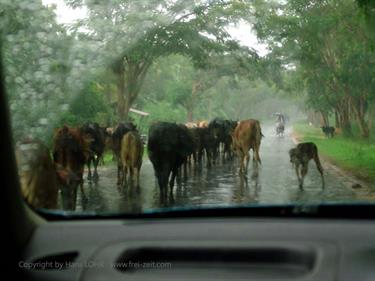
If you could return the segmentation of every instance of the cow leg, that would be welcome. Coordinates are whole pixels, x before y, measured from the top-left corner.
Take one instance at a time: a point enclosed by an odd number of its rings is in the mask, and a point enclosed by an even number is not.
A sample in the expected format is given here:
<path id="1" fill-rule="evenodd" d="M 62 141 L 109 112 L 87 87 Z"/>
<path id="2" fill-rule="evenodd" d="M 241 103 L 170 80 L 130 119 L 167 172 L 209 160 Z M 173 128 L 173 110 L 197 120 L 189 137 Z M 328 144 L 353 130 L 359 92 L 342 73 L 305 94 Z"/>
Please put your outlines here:
<path id="1" fill-rule="evenodd" d="M 241 159 L 240 166 L 240 175 L 243 174 L 244 166 L 245 156 L 243 152 L 241 151 L 239 152 L 240 156 L 240 161 Z"/>
<path id="2" fill-rule="evenodd" d="M 173 188 L 176 176 L 177 176 L 178 169 L 175 166 L 172 170 L 172 173 L 169 184 L 170 190 L 170 194 L 174 193 L 173 192 Z"/>
<path id="3" fill-rule="evenodd" d="M 92 160 L 90 156 L 87 162 L 88 172 L 88 173 L 87 179 L 90 181 L 92 177 L 91 170 L 91 160 Z"/>
<path id="4" fill-rule="evenodd" d="M 164 202 L 164 201 L 166 197 L 166 190 L 168 187 L 168 180 L 166 183 L 163 175 L 159 175 L 161 176 L 157 176 L 158 182 L 160 193 L 160 201 L 163 202 Z"/>
<path id="5" fill-rule="evenodd" d="M 322 182 L 322 189 L 326 188 L 325 187 L 325 181 L 323 173 L 323 169 L 320 162 L 318 155 L 317 154 L 313 156 L 315 157 L 313 158 L 319 172 L 321 176 Z"/>
<path id="6" fill-rule="evenodd" d="M 217 149 L 215 145 L 214 147 L 210 149 L 212 151 L 211 156 L 211 163 L 209 164 L 215 165 L 216 151 Z"/>
<path id="7" fill-rule="evenodd" d="M 75 188 L 74 190 L 73 188 L 72 197 L 71 205 L 73 212 L 76 208 L 77 192 L 77 188 Z M 80 185 L 81 189 L 81 193 L 83 189 L 83 184 Z M 82 193 L 83 196 L 81 197 L 85 198 L 84 193 Z"/>
<path id="8" fill-rule="evenodd" d="M 122 166 L 120 162 L 122 160 L 118 159 L 117 168 L 117 185 L 121 185 L 121 177 L 120 179 L 122 172 Z"/>
<path id="9" fill-rule="evenodd" d="M 62 205 L 64 210 L 75 210 L 75 206 L 76 192 L 77 189 L 74 188 L 69 186 L 70 187 L 64 187 L 61 189 Z"/>
<path id="10" fill-rule="evenodd" d="M 163 163 L 158 163 L 161 165 L 157 165 L 157 170 L 155 170 L 155 175 L 157 178 L 158 183 L 160 191 L 160 199 L 161 203 L 164 203 L 166 201 L 167 197 L 168 185 L 168 181 L 170 173 L 170 170 L 169 163 L 165 162 Z"/>
<path id="11" fill-rule="evenodd" d="M 220 143 L 219 143 L 216 148 L 214 158 L 214 162 L 213 162 L 214 164 L 219 163 L 217 162 L 221 160 L 219 158 L 220 154 Z"/>
<path id="12" fill-rule="evenodd" d="M 297 177 L 299 186 L 300 186 L 301 182 L 299 170 L 300 170 L 299 167 L 299 165 L 297 164 L 295 164 L 295 170 Z"/>
<path id="13" fill-rule="evenodd" d="M 138 167 L 135 169 L 136 173 L 136 187 L 139 188 L 140 188 L 140 167 Z"/>
<path id="14" fill-rule="evenodd" d="M 122 186 L 125 187 L 128 185 L 128 173 L 130 169 L 130 182 L 131 180 L 131 168 L 126 165 L 123 165 L 122 182 Z"/>
<path id="15" fill-rule="evenodd" d="M 228 161 L 229 160 L 233 159 L 232 158 L 231 146 L 230 142 L 227 142 L 225 146 L 226 146 L 225 149 Z"/>
<path id="16" fill-rule="evenodd" d="M 84 191 L 83 184 L 83 182 L 82 182 L 78 185 L 80 186 L 80 190 L 82 195 L 82 197 L 86 197 L 86 195 Z"/>
<path id="17" fill-rule="evenodd" d="M 201 165 L 203 156 L 203 149 L 199 149 L 198 154 L 198 161 L 199 165 Z"/>
<path id="18" fill-rule="evenodd" d="M 129 166 L 130 176 L 130 184 L 131 188 L 133 187 L 134 183 L 134 171 L 135 169 L 132 165 L 130 168 Z"/>
<path id="19" fill-rule="evenodd" d="M 184 171 L 183 171 L 184 173 L 183 178 L 184 176 L 184 181 L 188 180 L 187 179 L 187 164 L 185 159 L 184 164 Z"/>
<path id="20" fill-rule="evenodd" d="M 94 180 L 98 180 L 99 178 L 98 174 L 97 169 L 100 159 L 99 155 L 97 155 L 93 162 L 94 162 L 94 174 L 93 176 Z"/>
<path id="21" fill-rule="evenodd" d="M 257 163 L 262 164 L 261 161 L 261 159 L 259 153 L 259 145 L 258 145 L 255 150 L 255 152 L 253 149 L 254 154 L 256 155 L 256 159 Z"/>
<path id="22" fill-rule="evenodd" d="M 206 164 L 207 168 L 211 167 L 211 158 L 210 149 L 206 149 L 208 148 L 204 149 L 206 150 Z"/>
<path id="23" fill-rule="evenodd" d="M 245 152 L 245 169 L 244 174 L 247 175 L 249 162 L 250 157 L 249 152 L 249 150 L 246 154 Z"/>
<path id="24" fill-rule="evenodd" d="M 303 189 L 303 187 L 304 179 L 308 171 L 308 162 L 304 163 L 303 162 L 301 169 L 301 177 L 300 186 L 299 186 L 302 191 Z"/>
<path id="25" fill-rule="evenodd" d="M 211 159 L 212 163 L 210 164 L 215 165 L 216 161 L 217 153 L 217 145 L 215 144 L 211 149 L 210 147 L 211 153 Z"/>
<path id="26" fill-rule="evenodd" d="M 88 199 L 84 190 L 83 183 L 84 185 L 83 178 L 83 170 L 80 178 L 81 178 L 79 185 L 81 194 L 82 207 L 87 205 Z M 78 187 L 77 186 L 74 190 L 73 196 L 74 208 L 73 210 L 75 210 L 76 206 L 77 195 L 77 191 Z"/>

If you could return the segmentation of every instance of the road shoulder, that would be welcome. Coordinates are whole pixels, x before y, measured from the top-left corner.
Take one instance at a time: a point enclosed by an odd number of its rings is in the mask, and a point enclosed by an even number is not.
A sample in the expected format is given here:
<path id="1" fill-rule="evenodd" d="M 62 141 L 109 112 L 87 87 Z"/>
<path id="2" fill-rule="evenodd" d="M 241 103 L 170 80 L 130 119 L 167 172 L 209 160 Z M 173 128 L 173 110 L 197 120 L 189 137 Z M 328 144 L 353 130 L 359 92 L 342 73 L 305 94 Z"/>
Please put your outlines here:
<path id="1" fill-rule="evenodd" d="M 321 158 L 324 169 L 327 170 L 341 180 L 342 184 L 347 188 L 353 191 L 356 195 L 359 200 L 363 199 L 366 200 L 375 200 L 375 189 L 373 184 L 360 179 L 354 175 L 349 171 L 345 170 L 333 163 L 328 158 L 321 154 L 319 154 L 320 159 Z M 293 130 L 290 134 L 290 136 L 294 144 L 297 144 L 301 142 L 301 137 L 297 135 Z"/>

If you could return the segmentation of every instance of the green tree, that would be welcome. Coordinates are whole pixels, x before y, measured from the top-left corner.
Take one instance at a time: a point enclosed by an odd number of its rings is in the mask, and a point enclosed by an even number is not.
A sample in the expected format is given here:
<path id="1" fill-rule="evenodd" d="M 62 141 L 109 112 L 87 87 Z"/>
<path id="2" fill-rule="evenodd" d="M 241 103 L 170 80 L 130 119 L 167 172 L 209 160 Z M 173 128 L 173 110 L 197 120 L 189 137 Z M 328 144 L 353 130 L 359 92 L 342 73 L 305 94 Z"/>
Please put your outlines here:
<path id="1" fill-rule="evenodd" d="M 336 0 L 328 1 L 293 0 L 285 3 L 280 3 L 273 1 L 260 1 L 258 8 L 258 20 L 256 27 L 259 37 L 270 44 L 273 56 L 279 59 L 282 63 L 282 68 L 287 69 L 294 68 L 296 76 L 304 87 L 307 94 L 307 104 L 315 110 L 320 112 L 324 120 L 328 123 L 328 117 L 332 112 L 337 116 L 338 124 L 346 134 L 351 135 L 351 123 L 355 120 L 360 128 L 362 137 L 368 138 L 370 131 L 370 122 L 373 108 L 374 68 L 374 41 L 368 30 L 355 1 L 351 0 L 340 1 Z"/>
<path id="2" fill-rule="evenodd" d="M 170 1 L 109 1 L 100 5 L 91 1 L 72 0 L 68 2 L 73 6 L 86 6 L 89 12 L 88 19 L 81 22 L 90 31 L 87 39 L 93 42 L 104 42 L 97 47 L 101 50 L 102 60 L 111 62 L 109 66 L 116 78 L 117 94 L 117 108 L 119 119 L 127 119 L 129 110 L 139 95 L 142 86 L 147 72 L 152 63 L 159 57 L 174 54 L 181 54 L 190 58 L 196 68 L 205 68 L 210 57 L 214 54 L 218 54 L 238 49 L 238 45 L 231 38 L 225 28 L 229 23 L 237 20 L 245 15 L 249 10 L 249 4 L 244 1 L 203 1 L 199 2 L 190 0 Z"/>
<path id="3" fill-rule="evenodd" d="M 0 9 L 0 35 L 3 47 L 6 82 L 6 86 L 9 98 L 14 136 L 16 140 L 26 136 L 37 136 L 46 139 L 46 130 L 51 132 L 58 117 L 56 113 L 64 109 L 65 102 L 69 97 L 67 89 L 67 78 L 71 68 L 66 60 L 71 40 L 63 28 L 56 23 L 53 10 L 43 6 L 41 1 L 3 0 Z"/>

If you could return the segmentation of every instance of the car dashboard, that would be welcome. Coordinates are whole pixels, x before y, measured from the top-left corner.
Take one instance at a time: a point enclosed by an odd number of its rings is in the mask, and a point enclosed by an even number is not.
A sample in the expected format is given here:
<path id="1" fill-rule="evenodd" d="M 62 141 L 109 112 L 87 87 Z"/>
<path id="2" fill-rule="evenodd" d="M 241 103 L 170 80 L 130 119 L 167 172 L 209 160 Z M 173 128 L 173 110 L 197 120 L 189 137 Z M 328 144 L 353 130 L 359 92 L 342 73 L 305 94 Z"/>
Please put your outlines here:
<path id="1" fill-rule="evenodd" d="M 30 280 L 220 280 L 336 280 L 375 280 L 375 227 L 371 220 L 318 219 L 306 218 L 241 218 L 209 218 L 108 220 L 86 221 L 54 222 L 43 224 L 36 229 L 23 254 L 23 269 Z"/>

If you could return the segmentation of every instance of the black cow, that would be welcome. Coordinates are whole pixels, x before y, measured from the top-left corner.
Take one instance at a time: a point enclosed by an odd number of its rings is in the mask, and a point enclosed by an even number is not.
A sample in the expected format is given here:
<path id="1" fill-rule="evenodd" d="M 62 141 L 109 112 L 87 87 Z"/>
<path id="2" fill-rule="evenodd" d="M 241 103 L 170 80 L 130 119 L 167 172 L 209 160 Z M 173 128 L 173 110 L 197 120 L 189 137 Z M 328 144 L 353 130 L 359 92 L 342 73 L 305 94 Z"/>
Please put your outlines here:
<path id="1" fill-rule="evenodd" d="M 192 153 L 193 159 L 195 164 L 200 163 L 201 163 L 202 159 L 202 151 L 203 151 L 201 139 L 200 134 L 200 129 L 202 128 L 195 127 L 191 127 L 193 128 L 189 128 L 190 133 L 193 139 L 193 155 Z"/>
<path id="2" fill-rule="evenodd" d="M 331 126 L 325 126 L 321 127 L 321 128 L 326 137 L 331 137 L 331 138 L 333 137 L 335 132 L 335 128 Z"/>
<path id="3" fill-rule="evenodd" d="M 200 128 L 200 134 L 202 145 L 203 148 L 206 153 L 206 161 L 207 167 L 210 167 L 213 162 L 217 152 L 217 140 L 214 135 L 212 131 L 208 128 Z"/>
<path id="4" fill-rule="evenodd" d="M 238 122 L 236 121 L 228 120 L 224 120 L 224 129 L 225 133 L 224 144 L 224 158 L 225 156 L 230 159 L 233 157 L 232 142 L 232 134 L 234 131 L 236 127 Z"/>
<path id="5" fill-rule="evenodd" d="M 97 167 L 102 156 L 104 152 L 105 146 L 105 129 L 100 127 L 98 123 L 86 122 L 80 129 L 83 134 L 87 136 L 90 140 L 89 153 L 88 158 L 86 163 L 88 168 L 88 174 L 87 179 L 90 180 L 92 179 L 96 180 L 100 177 L 97 172 Z M 91 171 L 91 162 L 94 166 L 94 172 L 93 177 Z"/>
<path id="6" fill-rule="evenodd" d="M 213 161 L 215 162 L 219 154 L 220 150 L 220 144 L 222 143 L 224 144 L 226 139 L 225 124 L 225 120 L 219 118 L 215 118 L 209 123 L 208 128 L 215 139 L 213 154 Z"/>
<path id="7" fill-rule="evenodd" d="M 165 200 L 167 196 L 168 182 L 169 180 L 170 192 L 172 195 L 174 183 L 178 170 L 185 161 L 187 157 L 193 153 L 194 146 L 192 137 L 188 130 L 174 123 L 164 122 L 158 122 L 150 125 L 147 148 L 149 157 L 153 165 L 155 173 L 160 189 L 160 197 Z"/>
<path id="8" fill-rule="evenodd" d="M 112 136 L 112 147 L 113 153 L 117 162 L 117 185 L 120 185 L 122 169 L 122 163 L 120 157 L 121 147 L 121 143 L 123 136 L 127 133 L 131 131 L 137 131 L 136 126 L 131 122 L 126 122 L 124 123 L 119 123 L 115 130 L 113 131 Z"/>
<path id="9" fill-rule="evenodd" d="M 210 167 L 212 163 L 214 152 L 217 142 L 212 132 L 207 128 L 202 128 L 204 127 L 200 128 L 194 128 L 190 129 L 191 135 L 192 133 L 194 147 L 194 151 L 193 155 L 195 163 L 201 164 L 202 162 L 203 156 L 205 152 L 206 154 L 206 161 L 207 167 Z"/>

